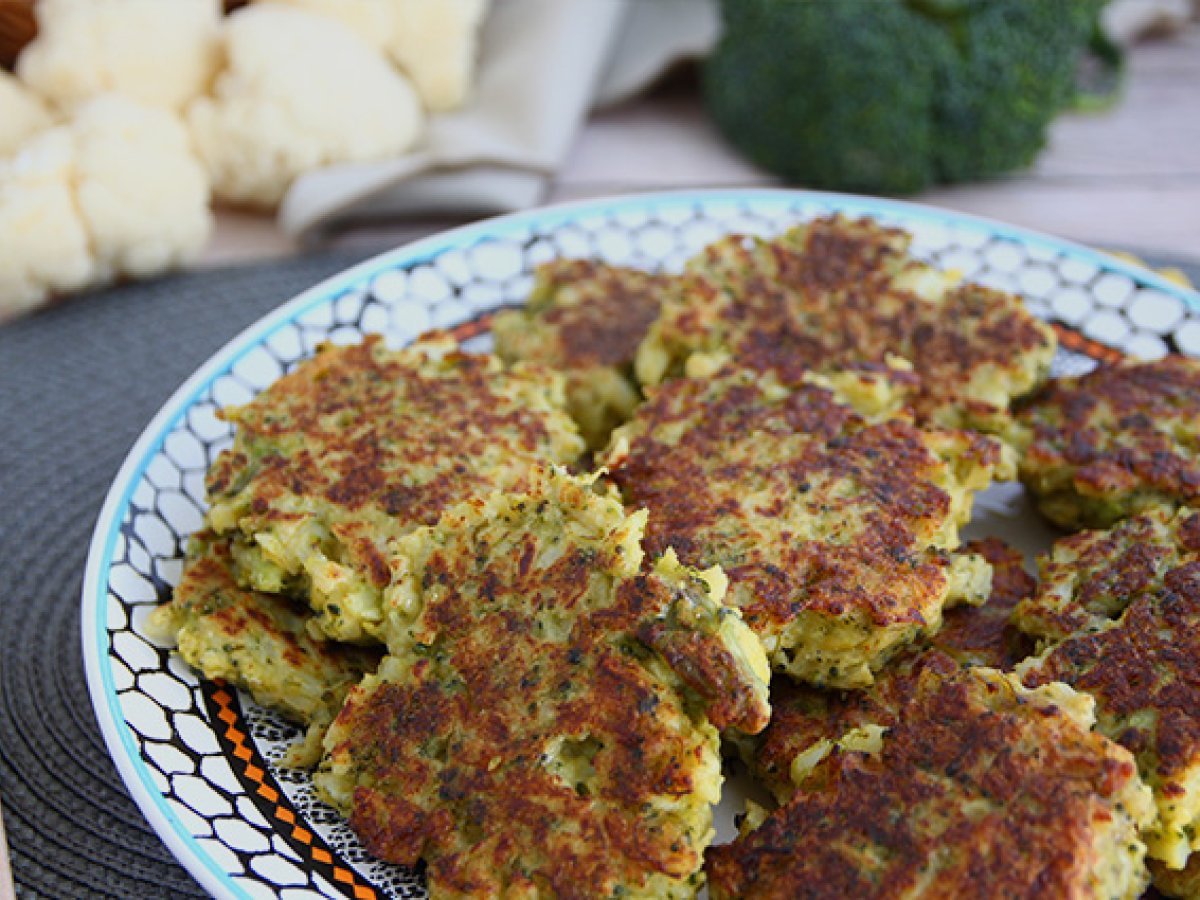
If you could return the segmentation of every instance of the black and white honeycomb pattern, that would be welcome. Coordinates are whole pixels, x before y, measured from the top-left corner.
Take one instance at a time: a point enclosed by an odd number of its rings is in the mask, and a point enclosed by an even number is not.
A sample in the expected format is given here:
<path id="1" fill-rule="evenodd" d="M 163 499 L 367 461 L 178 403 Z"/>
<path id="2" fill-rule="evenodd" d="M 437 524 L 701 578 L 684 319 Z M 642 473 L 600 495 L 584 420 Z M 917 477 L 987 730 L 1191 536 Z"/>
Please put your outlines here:
<path id="1" fill-rule="evenodd" d="M 147 616 L 177 581 L 185 538 L 203 522 L 204 471 L 231 439 L 230 428 L 216 417 L 217 409 L 245 402 L 325 341 L 356 342 L 367 332 L 382 332 L 391 346 L 402 346 L 429 328 L 449 328 L 525 299 L 536 264 L 555 257 L 587 257 L 653 269 L 678 270 L 691 254 L 731 231 L 769 236 L 802 219 L 837 211 L 868 215 L 912 231 L 917 255 L 969 279 L 1022 294 L 1035 314 L 1068 325 L 1092 340 L 1149 359 L 1173 350 L 1200 357 L 1200 313 L 1187 294 L 1107 258 L 1062 247 L 1047 239 L 997 232 L 984 223 L 905 206 L 797 193 L 765 192 L 746 199 L 726 195 L 668 196 L 601 202 L 484 224 L 455 234 L 430 251 L 428 242 L 383 257 L 349 285 L 294 309 L 286 321 L 261 336 L 235 339 L 228 366 L 182 402 L 143 467 L 117 520 L 114 551 L 107 563 L 108 593 L 99 600 L 112 692 L 133 747 L 134 763 L 162 794 L 156 829 L 184 831 L 188 865 L 219 870 L 229 896 L 300 898 L 354 895 L 309 867 L 235 775 L 206 709 L 197 677 L 147 630 Z M 371 859 L 338 815 L 315 799 L 308 775 L 276 766 L 296 730 L 242 695 L 246 731 L 295 813 L 384 898 L 424 896 L 418 875 Z M 1063 352 L 1056 361 L 1057 374 L 1081 372 L 1095 364 L 1086 353 Z M 481 350 L 489 341 L 485 334 L 470 343 Z"/>

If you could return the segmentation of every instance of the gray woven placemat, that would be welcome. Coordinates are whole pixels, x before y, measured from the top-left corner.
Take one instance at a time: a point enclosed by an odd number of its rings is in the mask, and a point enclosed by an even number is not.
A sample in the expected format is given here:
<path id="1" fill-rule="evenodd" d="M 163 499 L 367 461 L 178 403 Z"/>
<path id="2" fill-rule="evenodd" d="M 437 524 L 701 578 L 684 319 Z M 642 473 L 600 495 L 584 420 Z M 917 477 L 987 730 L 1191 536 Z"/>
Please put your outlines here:
<path id="1" fill-rule="evenodd" d="M 358 260 L 359 256 L 326 255 L 298 261 L 194 275 L 116 289 L 52 309 L 0 329 L 0 788 L 18 896 L 59 900 L 80 897 L 149 898 L 204 896 L 196 884 L 171 856 L 126 793 L 109 758 L 92 713 L 82 668 L 79 627 L 79 597 L 87 546 L 102 500 L 129 447 L 158 408 L 193 370 L 238 331 L 302 289 Z M 1200 267 L 1191 266 L 1187 272 L 1200 284 Z"/>
<path id="2" fill-rule="evenodd" d="M 0 328 L 0 790 L 18 896 L 62 900 L 80 897 L 152 898 L 204 896 L 202 891 L 169 853 L 125 792 L 96 725 L 84 678 L 80 647 L 79 600 L 87 547 L 103 498 L 127 451 L 158 408 L 193 370 L 241 329 L 299 291 L 358 260 L 360 256 L 327 255 L 296 261 L 178 277 L 150 284 L 123 287 L 76 300 Z"/>

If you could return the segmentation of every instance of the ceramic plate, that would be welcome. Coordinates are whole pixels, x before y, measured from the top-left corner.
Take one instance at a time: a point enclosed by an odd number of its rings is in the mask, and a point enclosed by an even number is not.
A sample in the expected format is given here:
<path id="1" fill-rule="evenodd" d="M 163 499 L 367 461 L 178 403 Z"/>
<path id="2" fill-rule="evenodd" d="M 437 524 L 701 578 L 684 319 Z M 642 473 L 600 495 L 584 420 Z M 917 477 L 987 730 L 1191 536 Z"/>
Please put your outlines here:
<path id="1" fill-rule="evenodd" d="M 771 235 L 798 221 L 831 212 L 866 215 L 912 232 L 916 254 L 967 278 L 1023 295 L 1034 313 L 1059 324 L 1062 348 L 1055 362 L 1056 374 L 1083 371 L 1122 352 L 1152 358 L 1172 350 L 1200 356 L 1200 297 L 1143 269 L 1098 252 L 1012 227 L 912 204 L 846 196 L 786 191 L 741 191 L 651 195 L 586 202 L 503 217 L 441 234 L 378 257 L 306 291 L 235 338 L 179 389 L 144 431 L 113 483 L 94 533 L 82 597 L 84 653 L 92 700 L 111 754 L 131 794 L 167 845 L 203 886 L 218 897 L 422 897 L 420 874 L 370 858 L 338 815 L 315 798 L 307 774 L 276 765 L 298 730 L 233 689 L 204 681 L 145 633 L 148 615 L 177 581 L 186 536 L 202 522 L 204 472 L 233 435 L 215 415 L 220 407 L 245 402 L 325 341 L 356 342 L 367 332 L 383 332 L 392 346 L 402 346 L 430 327 L 453 328 L 471 349 L 489 347 L 488 321 L 494 309 L 524 302 L 536 264 L 555 257 L 591 257 L 645 268 L 674 270 L 705 244 L 729 232 Z M 969 535 L 997 534 L 1034 553 L 1051 538 L 1014 485 L 1000 485 L 980 497 Z M 729 818 L 739 799 L 735 787 L 718 813 L 719 834 L 730 835 Z"/>

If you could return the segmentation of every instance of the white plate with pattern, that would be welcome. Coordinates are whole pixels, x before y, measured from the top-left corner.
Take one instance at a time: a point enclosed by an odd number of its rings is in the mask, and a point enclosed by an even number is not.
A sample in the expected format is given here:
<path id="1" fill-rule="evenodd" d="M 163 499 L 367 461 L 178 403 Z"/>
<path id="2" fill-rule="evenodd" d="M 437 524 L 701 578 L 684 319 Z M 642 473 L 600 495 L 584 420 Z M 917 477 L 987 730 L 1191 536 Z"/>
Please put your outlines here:
<path id="1" fill-rule="evenodd" d="M 535 265 L 553 257 L 587 257 L 657 270 L 674 270 L 705 244 L 729 232 L 771 235 L 798 221 L 835 212 L 867 216 L 911 231 L 916 255 L 981 283 L 1022 294 L 1032 312 L 1061 326 L 1056 373 L 1080 372 L 1121 352 L 1150 358 L 1173 350 L 1200 357 L 1200 296 L 1140 267 L 1084 247 L 997 223 L 904 202 L 796 191 L 763 190 L 671 193 L 582 202 L 506 216 L 447 232 L 376 257 L 305 292 L 236 336 L 177 391 L 143 432 L 114 481 L 100 515 L 91 545 L 82 598 L 83 649 L 91 696 L 106 742 L 128 789 L 168 847 L 207 890 L 218 897 L 423 897 L 420 873 L 372 859 L 338 815 L 315 798 L 308 775 L 276 765 L 298 730 L 233 689 L 205 682 L 146 633 L 147 616 L 177 581 L 185 537 L 202 524 L 204 472 L 217 453 L 231 443 L 231 429 L 214 415 L 220 407 L 244 402 L 324 341 L 355 342 L 368 332 L 381 332 L 397 347 L 432 327 L 455 329 L 471 349 L 488 347 L 488 315 L 501 306 L 523 303 Z M 1044 548 L 1049 535 L 1013 485 L 1000 485 L 980 497 L 969 535 L 997 534 L 1031 552 Z M 730 810 L 719 810 L 720 831 L 728 834 Z"/>

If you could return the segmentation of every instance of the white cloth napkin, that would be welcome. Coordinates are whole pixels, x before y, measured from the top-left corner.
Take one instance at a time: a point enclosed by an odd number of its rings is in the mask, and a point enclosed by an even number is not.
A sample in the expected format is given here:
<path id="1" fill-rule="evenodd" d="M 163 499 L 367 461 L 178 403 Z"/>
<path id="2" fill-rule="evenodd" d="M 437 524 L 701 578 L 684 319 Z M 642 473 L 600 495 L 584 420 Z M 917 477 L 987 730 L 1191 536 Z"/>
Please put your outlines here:
<path id="1" fill-rule="evenodd" d="M 413 152 L 386 162 L 329 167 L 306 175 L 294 182 L 279 211 L 280 224 L 289 234 L 300 235 L 331 229 L 343 224 L 422 214 L 486 215 L 534 206 L 542 199 L 551 178 L 564 161 L 590 108 L 626 99 L 655 79 L 675 60 L 705 54 L 717 37 L 719 19 L 715 0 L 495 0 L 484 25 L 475 93 L 462 110 L 431 117 L 423 141 Z"/>

